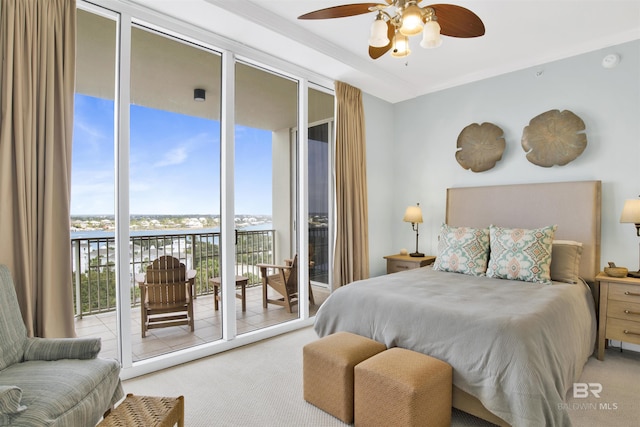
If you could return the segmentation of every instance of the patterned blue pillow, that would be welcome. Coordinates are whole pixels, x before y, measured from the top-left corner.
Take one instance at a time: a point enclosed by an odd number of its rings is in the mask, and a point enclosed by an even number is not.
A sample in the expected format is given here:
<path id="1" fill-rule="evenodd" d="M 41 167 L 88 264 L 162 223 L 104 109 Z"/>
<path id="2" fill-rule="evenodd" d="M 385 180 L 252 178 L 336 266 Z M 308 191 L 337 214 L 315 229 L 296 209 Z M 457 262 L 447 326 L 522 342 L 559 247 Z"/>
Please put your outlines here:
<path id="1" fill-rule="evenodd" d="M 433 267 L 434 270 L 460 273 L 477 276 L 484 276 L 486 271 L 489 253 L 489 230 L 466 227 L 451 227 L 446 224 L 442 224 L 438 245 L 438 254 Z"/>
<path id="2" fill-rule="evenodd" d="M 490 277 L 513 280 L 518 280 L 546 284 L 551 284 L 550 272 L 552 248 L 556 225 L 536 229 L 504 228 L 491 225 L 489 229 L 490 237 L 490 257 L 486 274 Z"/>

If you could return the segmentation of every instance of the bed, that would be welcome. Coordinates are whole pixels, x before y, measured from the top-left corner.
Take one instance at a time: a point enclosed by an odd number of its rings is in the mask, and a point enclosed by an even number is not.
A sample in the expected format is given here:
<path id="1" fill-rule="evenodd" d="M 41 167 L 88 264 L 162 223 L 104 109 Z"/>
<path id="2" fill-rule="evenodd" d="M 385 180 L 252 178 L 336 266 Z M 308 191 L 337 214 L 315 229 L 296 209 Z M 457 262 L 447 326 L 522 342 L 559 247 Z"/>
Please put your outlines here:
<path id="1" fill-rule="evenodd" d="M 579 378 L 585 363 L 594 350 L 596 331 L 594 284 L 600 261 L 600 205 L 601 183 L 597 181 L 574 182 L 510 185 L 447 189 L 446 228 L 483 230 L 494 224 L 489 233 L 497 242 L 501 228 L 546 230 L 555 225 L 550 262 L 561 253 L 556 244 L 580 242 L 581 256 L 576 258 L 575 273 L 581 279 L 557 281 L 547 284 L 447 271 L 437 271 L 430 266 L 355 282 L 335 291 L 318 310 L 314 327 L 320 337 L 342 330 L 373 338 L 391 347 L 397 346 L 421 352 L 448 362 L 454 369 L 454 389 L 453 406 L 499 425 L 528 426 L 534 425 L 561 426 L 571 425 L 564 401 L 567 392 Z M 438 244 L 442 261 L 448 258 Z"/>

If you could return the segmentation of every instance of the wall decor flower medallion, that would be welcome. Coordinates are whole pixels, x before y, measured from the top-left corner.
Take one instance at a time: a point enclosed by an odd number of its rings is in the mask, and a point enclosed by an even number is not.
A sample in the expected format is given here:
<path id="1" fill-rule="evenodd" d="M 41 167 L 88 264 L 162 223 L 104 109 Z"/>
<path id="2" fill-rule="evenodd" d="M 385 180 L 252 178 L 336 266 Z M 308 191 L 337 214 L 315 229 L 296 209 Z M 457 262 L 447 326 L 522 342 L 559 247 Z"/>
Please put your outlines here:
<path id="1" fill-rule="evenodd" d="M 465 169 L 469 169 L 475 172 L 482 172 L 493 168 L 502 157 L 506 144 L 503 130 L 494 124 L 485 122 L 481 124 L 474 123 L 467 126 L 460 133 L 457 140 L 457 150 L 455 154 L 456 159 L 461 166 Z"/>
<path id="2" fill-rule="evenodd" d="M 582 119 L 569 110 L 550 110 L 531 119 L 529 125 L 524 128 L 521 143 L 523 150 L 527 153 L 526 158 L 533 164 L 544 167 L 550 167 L 555 165 L 564 166 L 578 157 L 585 149 L 587 145 L 587 137 L 585 131 L 585 125 Z"/>

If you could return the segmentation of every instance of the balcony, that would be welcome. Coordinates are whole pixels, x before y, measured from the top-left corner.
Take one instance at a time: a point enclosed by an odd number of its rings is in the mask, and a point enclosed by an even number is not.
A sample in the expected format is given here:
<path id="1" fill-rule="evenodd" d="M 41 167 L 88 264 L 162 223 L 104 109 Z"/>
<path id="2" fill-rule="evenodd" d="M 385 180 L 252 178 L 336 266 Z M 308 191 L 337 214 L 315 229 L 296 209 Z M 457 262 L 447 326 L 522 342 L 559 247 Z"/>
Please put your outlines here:
<path id="1" fill-rule="evenodd" d="M 140 360 L 169 352 L 220 339 L 222 335 L 222 323 L 221 312 L 214 310 L 213 288 L 208 279 L 220 275 L 220 233 L 201 230 L 185 230 L 178 232 L 143 231 L 131 233 L 129 244 L 129 278 L 128 288 L 131 295 L 131 335 L 134 361 Z M 115 239 L 112 233 L 98 233 L 91 237 L 73 237 L 71 241 L 74 277 L 73 281 L 76 324 L 77 336 L 101 336 L 103 344 L 102 357 L 116 357 L 116 270 Z M 140 297 L 134 278 L 136 273 L 144 272 L 147 265 L 161 255 L 170 255 L 180 259 L 188 268 L 197 270 L 194 301 L 195 333 L 190 333 L 187 327 L 176 327 L 151 330 L 145 339 L 140 337 Z M 240 300 L 236 300 L 237 329 L 240 334 L 297 318 L 297 313 L 289 313 L 281 306 L 269 305 L 266 309 L 262 305 L 262 290 L 257 263 L 283 263 L 274 259 L 274 230 L 256 230 L 252 231 L 238 231 L 236 242 L 236 274 L 248 277 L 246 311 L 242 312 Z M 313 248 L 313 266 L 309 271 L 316 305 L 310 305 L 310 313 L 314 314 L 329 292 L 326 286 L 328 274 L 328 234 L 326 228 L 310 228 L 309 239 Z"/>

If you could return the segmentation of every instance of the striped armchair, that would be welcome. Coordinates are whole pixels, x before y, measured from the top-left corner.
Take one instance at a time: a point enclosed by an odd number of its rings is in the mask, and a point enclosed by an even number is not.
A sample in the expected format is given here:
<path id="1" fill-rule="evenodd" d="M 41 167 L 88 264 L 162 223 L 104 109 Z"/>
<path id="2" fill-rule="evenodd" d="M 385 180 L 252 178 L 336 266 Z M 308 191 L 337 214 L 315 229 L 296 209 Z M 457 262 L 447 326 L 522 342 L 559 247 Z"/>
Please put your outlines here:
<path id="1" fill-rule="evenodd" d="M 0 424 L 19 427 L 36 426 L 95 426 L 105 412 L 124 396 L 119 376 L 120 366 L 116 360 L 102 359 L 97 357 L 101 347 L 100 338 L 66 339 L 29 338 L 21 316 L 11 275 L 7 267 L 0 264 Z"/>

